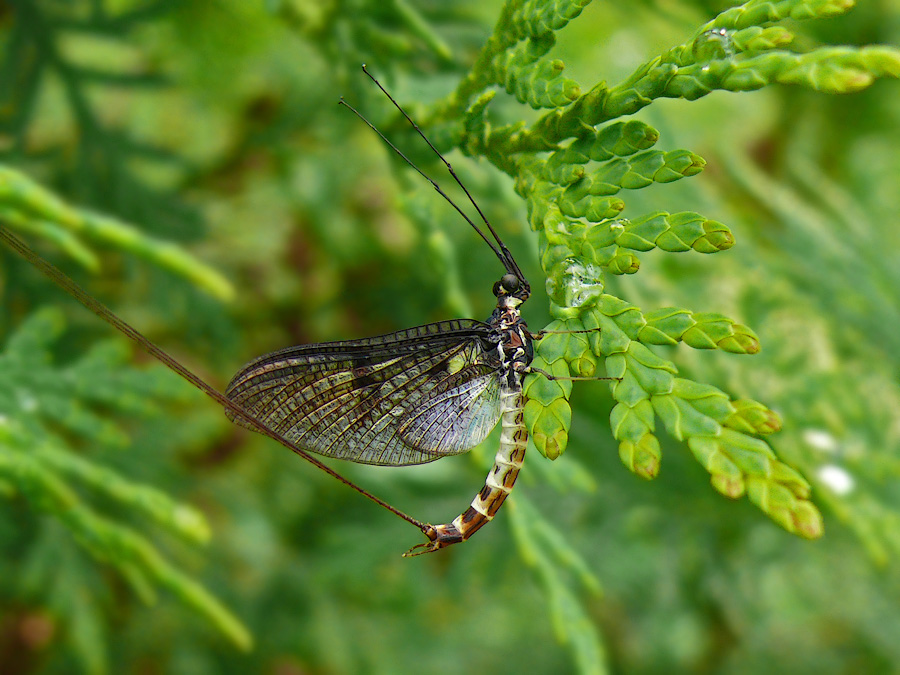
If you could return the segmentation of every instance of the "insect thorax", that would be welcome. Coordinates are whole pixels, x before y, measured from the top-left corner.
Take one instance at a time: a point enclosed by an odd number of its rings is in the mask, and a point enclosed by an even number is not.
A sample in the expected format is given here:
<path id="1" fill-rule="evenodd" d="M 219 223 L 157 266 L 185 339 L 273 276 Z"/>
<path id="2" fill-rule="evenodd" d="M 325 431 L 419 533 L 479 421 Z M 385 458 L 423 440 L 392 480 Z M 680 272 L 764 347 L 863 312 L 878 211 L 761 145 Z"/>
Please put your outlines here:
<path id="1" fill-rule="evenodd" d="M 521 381 L 534 356 L 533 344 L 525 322 L 521 317 L 518 308 L 519 302 L 511 296 L 499 296 L 497 305 L 488 322 L 497 332 L 496 352 L 500 362 L 499 369 L 502 373 L 504 384 L 508 389 L 521 390 Z"/>

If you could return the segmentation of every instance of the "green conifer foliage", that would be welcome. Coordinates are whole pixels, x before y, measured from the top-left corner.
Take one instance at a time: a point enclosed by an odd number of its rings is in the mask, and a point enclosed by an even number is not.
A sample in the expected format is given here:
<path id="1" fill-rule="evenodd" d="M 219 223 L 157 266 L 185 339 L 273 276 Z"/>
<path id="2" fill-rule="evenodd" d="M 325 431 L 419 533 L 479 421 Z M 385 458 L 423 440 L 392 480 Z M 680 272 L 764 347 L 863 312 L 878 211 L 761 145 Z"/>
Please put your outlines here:
<path id="1" fill-rule="evenodd" d="M 894 189 L 856 199 L 871 184 L 900 170 L 895 152 L 863 134 L 864 119 L 829 118 L 828 101 L 900 75 L 900 50 L 891 45 L 834 45 L 830 31 L 855 19 L 853 0 L 754 0 L 729 8 L 614 82 L 614 65 L 594 60 L 577 70 L 568 55 L 590 13 L 589 0 L 510 0 L 496 4 L 417 0 L 115 1 L 12 0 L 0 13 L 0 227 L 14 232 L 168 345 L 182 346 L 220 386 L 242 358 L 288 344 L 373 334 L 470 311 L 465 277 L 487 277 L 487 253 L 446 232 L 398 160 L 392 174 L 363 125 L 335 113 L 337 94 L 345 94 L 430 174 L 434 158 L 376 90 L 357 87 L 363 62 L 396 94 L 427 136 L 452 159 L 479 200 L 511 241 L 520 206 L 528 232 L 515 242 L 516 257 L 549 299 L 549 332 L 538 344 L 535 366 L 560 377 L 612 377 L 603 395 L 578 401 L 580 383 L 530 376 L 526 417 L 537 450 L 554 463 L 532 456 L 498 522 L 466 546 L 418 564 L 394 559 L 410 532 L 340 491 L 329 492 L 293 457 L 257 450 L 195 391 L 99 332 L 10 254 L 0 250 L 0 628 L 0 651 L 34 618 L 52 627 L 44 671 L 107 673 L 151 668 L 172 672 L 337 672 L 507 671 L 650 672 L 766 671 L 774 662 L 796 672 L 887 671 L 900 660 L 890 572 L 900 552 L 896 495 L 898 304 Z M 677 147 L 662 99 L 744 96 L 750 106 L 764 87 L 821 114 L 817 126 L 785 134 L 783 175 L 769 174 L 739 153 Z M 456 490 L 483 475 L 446 460 L 418 475 L 358 474 L 383 496 L 453 511 L 464 504 Z M 717 262 L 741 254 L 766 256 L 749 303 L 741 306 Z M 731 212 L 703 192 L 724 175 L 737 188 Z M 842 185 L 818 165 L 851 163 L 859 183 Z M 783 298 L 815 285 L 811 307 L 787 312 Z M 634 21 L 667 13 L 666 3 L 634 2 Z M 898 124 L 894 82 L 891 103 L 862 108 Z M 698 489 L 673 456 L 680 450 L 710 489 Z M 835 568 L 851 590 L 835 615 Z M 862 555 L 848 557 L 832 543 L 848 532 Z M 691 201 L 669 199 L 670 190 L 697 185 Z M 773 346 L 770 325 L 794 338 Z M 754 212 L 754 233 L 732 216 Z M 697 17 L 710 3 L 686 3 Z M 822 153 L 790 152 L 806 142 Z M 681 277 L 683 260 L 702 260 Z M 826 482 L 826 469 L 850 483 Z M 845 386 L 858 375 L 865 391 Z"/>
<path id="2" fill-rule="evenodd" d="M 538 366 L 556 374 L 598 373 L 601 362 L 609 376 L 622 379 L 611 385 L 616 404 L 610 419 L 624 465 L 644 478 L 656 477 L 660 460 L 656 420 L 675 438 L 685 441 L 699 462 L 710 472 L 712 487 L 730 498 L 746 495 L 775 521 L 790 531 L 812 539 L 822 535 L 822 517 L 809 499 L 810 485 L 778 458 L 762 435 L 777 430 L 769 427 L 728 426 L 738 410 L 725 392 L 677 377 L 676 365 L 655 355 L 645 345 L 683 342 L 691 347 L 754 355 L 761 346 L 751 330 L 722 315 L 694 314 L 687 308 L 655 308 L 647 319 L 636 306 L 603 292 L 605 275 L 637 274 L 641 260 L 635 253 L 657 248 L 669 252 L 717 253 L 736 244 L 728 227 L 694 212 L 640 214 L 632 218 L 620 217 L 628 204 L 622 193 L 698 175 L 707 163 L 690 150 L 652 150 L 659 141 L 659 132 L 636 120 L 615 121 L 663 98 L 697 99 L 715 90 L 748 91 L 774 83 L 792 84 L 830 93 L 858 92 L 879 77 L 900 75 L 900 52 L 890 47 L 821 47 L 801 54 L 782 49 L 792 38 L 780 21 L 831 17 L 851 8 L 849 2 L 750 2 L 724 12 L 697 31 L 691 40 L 644 64 L 623 82 L 611 87 L 602 81 L 583 94 L 577 84 L 562 78 L 562 63 L 545 58 L 555 42 L 553 34 L 580 13 L 586 2 L 509 2 L 474 70 L 457 91 L 453 104 L 463 108 L 478 91 L 470 83 L 501 85 L 523 103 L 553 109 L 529 127 L 501 127 L 470 143 L 464 136 L 459 142 L 470 154 L 480 154 L 511 175 L 528 206 L 529 224 L 539 235 L 541 262 L 555 314 L 571 331 L 594 327 L 600 332 L 589 341 L 549 336 L 540 344 Z M 556 459 L 565 449 L 572 416 L 566 402 L 571 388 L 559 382 L 545 383 L 534 377 L 527 384 L 526 416 L 537 447 L 544 455 Z M 763 409 L 762 416 L 775 419 L 776 414 Z M 491 67 L 478 72 L 479 66 L 489 60 Z"/>

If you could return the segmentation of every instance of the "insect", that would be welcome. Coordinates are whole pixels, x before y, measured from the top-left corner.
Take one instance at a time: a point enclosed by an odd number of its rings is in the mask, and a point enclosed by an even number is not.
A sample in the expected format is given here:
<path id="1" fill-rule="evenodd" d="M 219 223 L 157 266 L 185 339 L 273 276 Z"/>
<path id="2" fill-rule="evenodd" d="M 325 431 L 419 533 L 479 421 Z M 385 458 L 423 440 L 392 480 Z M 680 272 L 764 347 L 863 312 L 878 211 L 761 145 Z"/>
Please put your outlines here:
<path id="1" fill-rule="evenodd" d="M 341 100 L 417 171 L 470 223 L 501 261 L 506 272 L 492 287 L 498 303 L 487 321 L 461 319 L 438 322 L 366 339 L 296 346 L 259 357 L 235 374 L 224 395 L 256 418 L 302 448 L 318 454 L 368 464 L 395 466 L 425 463 L 470 450 L 483 441 L 500 420 L 502 428 L 498 451 L 484 484 L 467 509 L 450 523 L 422 527 L 428 541 L 412 548 L 406 556 L 430 552 L 464 541 L 494 517 L 513 487 L 525 456 L 528 434 L 524 421 L 523 377 L 532 370 L 533 339 L 518 309 L 530 297 L 530 287 L 518 264 L 447 161 L 400 106 L 363 65 L 363 69 L 439 157 L 479 213 L 493 241 L 428 177 L 356 110 Z M 226 412 L 233 421 L 244 425 L 244 420 Z"/>
<path id="2" fill-rule="evenodd" d="M 487 321 L 455 319 L 419 326 L 372 338 L 296 346 L 262 356 L 250 362 L 234 376 L 223 395 L 147 339 L 1 226 L 0 238 L 81 303 L 219 403 L 233 422 L 268 436 L 358 492 L 420 529 L 428 539 L 403 555 L 409 556 L 432 552 L 465 541 L 493 518 L 511 491 L 523 462 L 529 434 L 524 423 L 523 377 L 537 372 L 551 379 L 562 379 L 532 367 L 533 342 L 545 333 L 531 334 L 518 309 L 529 298 L 530 285 L 510 252 L 447 161 L 402 108 L 363 65 L 363 69 L 446 166 L 479 215 L 490 237 L 450 198 L 359 112 L 341 100 L 435 188 L 465 219 L 497 256 L 506 271 L 492 287 L 498 303 Z M 502 426 L 498 451 L 484 484 L 467 509 L 449 523 L 434 525 L 416 520 L 348 480 L 310 453 L 374 465 L 395 466 L 425 463 L 470 450 L 484 440 L 499 421 Z"/>

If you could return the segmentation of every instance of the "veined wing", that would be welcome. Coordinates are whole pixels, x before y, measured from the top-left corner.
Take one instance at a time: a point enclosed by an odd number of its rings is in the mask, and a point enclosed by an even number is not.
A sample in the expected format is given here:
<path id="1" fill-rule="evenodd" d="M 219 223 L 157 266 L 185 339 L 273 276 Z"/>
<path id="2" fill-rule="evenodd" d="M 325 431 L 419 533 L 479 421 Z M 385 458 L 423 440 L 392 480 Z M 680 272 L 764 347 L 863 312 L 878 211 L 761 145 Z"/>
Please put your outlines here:
<path id="1" fill-rule="evenodd" d="M 418 464 L 467 451 L 483 440 L 500 419 L 498 357 L 491 345 L 489 325 L 473 320 L 450 320 L 417 327 L 386 335 L 351 341 L 296 346 L 263 356 L 244 367 L 231 381 L 225 395 L 304 450 L 363 463 L 386 465 Z"/>
<path id="2" fill-rule="evenodd" d="M 460 453 L 470 449 L 482 441 L 495 426 L 500 416 L 500 379 L 496 369 L 492 368 L 485 373 L 482 366 L 466 366 L 462 370 L 440 382 L 429 392 L 429 396 L 414 409 L 409 411 L 397 431 L 405 443 L 438 456 Z"/>

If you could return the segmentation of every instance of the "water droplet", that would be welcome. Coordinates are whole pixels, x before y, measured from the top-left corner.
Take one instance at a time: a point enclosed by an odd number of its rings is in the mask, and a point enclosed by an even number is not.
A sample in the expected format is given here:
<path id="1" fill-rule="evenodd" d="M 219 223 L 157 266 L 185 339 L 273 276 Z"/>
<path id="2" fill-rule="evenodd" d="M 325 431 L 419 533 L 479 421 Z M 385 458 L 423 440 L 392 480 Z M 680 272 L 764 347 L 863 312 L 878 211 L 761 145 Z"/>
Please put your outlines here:
<path id="1" fill-rule="evenodd" d="M 580 307 L 594 301 L 602 294 L 604 287 L 601 269 L 593 264 L 583 262 L 575 258 L 567 258 L 558 264 L 555 272 L 549 275 L 546 284 L 548 294 L 558 305 L 566 307 Z"/>
<path id="2" fill-rule="evenodd" d="M 696 62 L 703 62 L 729 58 L 735 56 L 735 49 L 731 32 L 723 28 L 719 28 L 706 31 L 695 39 L 692 48 L 692 52 Z"/>

